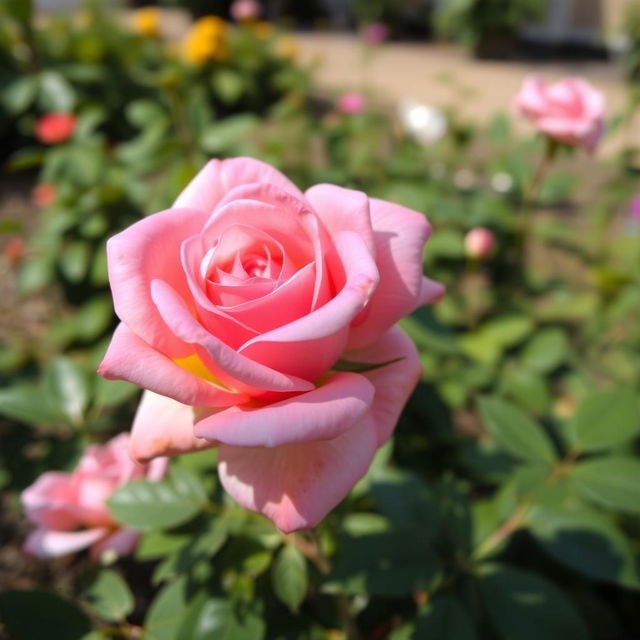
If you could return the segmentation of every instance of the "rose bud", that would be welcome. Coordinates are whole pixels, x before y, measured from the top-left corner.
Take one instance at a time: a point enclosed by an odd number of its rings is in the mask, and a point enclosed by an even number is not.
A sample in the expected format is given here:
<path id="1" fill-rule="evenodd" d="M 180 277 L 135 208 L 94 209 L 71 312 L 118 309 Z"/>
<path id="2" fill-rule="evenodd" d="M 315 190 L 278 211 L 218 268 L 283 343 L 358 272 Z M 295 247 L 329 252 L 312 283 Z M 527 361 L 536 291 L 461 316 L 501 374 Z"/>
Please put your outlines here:
<path id="1" fill-rule="evenodd" d="M 256 20 L 261 12 L 261 4 L 255 0 L 236 0 L 231 4 L 230 13 L 233 19 L 239 22 Z"/>
<path id="2" fill-rule="evenodd" d="M 479 227 L 473 229 L 466 234 L 464 241 L 465 252 L 468 257 L 472 259 L 479 260 L 485 259 L 493 253 L 495 248 L 495 237 L 492 231 L 483 227 Z"/>
<path id="3" fill-rule="evenodd" d="M 514 101 L 514 106 L 517 111 L 532 120 L 540 132 L 552 140 L 571 146 L 581 146 L 592 152 L 604 131 L 604 114 L 605 104 L 604 95 L 581 78 L 568 78 L 549 85 L 536 76 L 530 76 L 525 79 L 519 92 Z"/>
<path id="4" fill-rule="evenodd" d="M 103 553 L 110 550 L 121 556 L 131 553 L 137 542 L 139 533 L 122 527 L 113 520 L 105 502 L 118 487 L 133 479 L 144 478 L 157 481 L 164 476 L 167 466 L 167 458 L 159 458 L 148 464 L 139 464 L 131 460 L 129 453 L 129 434 L 120 434 L 105 444 L 88 446 L 73 472 L 46 472 L 21 494 L 22 503 L 27 519 L 38 527 L 26 540 L 24 548 L 27 553 L 41 557 L 62 556 L 90 547 L 92 560 L 98 560 Z"/>
<path id="5" fill-rule="evenodd" d="M 353 92 L 344 93 L 338 100 L 337 105 L 338 110 L 345 114 L 354 115 L 362 112 L 366 107 L 366 99 L 361 93 Z"/>
<path id="6" fill-rule="evenodd" d="M 38 140 L 45 144 L 55 144 L 67 141 L 73 133 L 76 125 L 76 116 L 69 113 L 50 113 L 42 116 L 37 120 L 35 128 L 35 133 Z"/>
<path id="7" fill-rule="evenodd" d="M 12 266 L 15 266 L 21 263 L 24 258 L 25 252 L 25 240 L 21 237 L 13 237 L 8 240 L 3 249 L 2 254 L 7 263 Z"/>
<path id="8" fill-rule="evenodd" d="M 32 201 L 39 207 L 47 207 L 53 204 L 56 198 L 56 188 L 54 184 L 50 183 L 43 183 L 36 186 L 32 191 Z"/>

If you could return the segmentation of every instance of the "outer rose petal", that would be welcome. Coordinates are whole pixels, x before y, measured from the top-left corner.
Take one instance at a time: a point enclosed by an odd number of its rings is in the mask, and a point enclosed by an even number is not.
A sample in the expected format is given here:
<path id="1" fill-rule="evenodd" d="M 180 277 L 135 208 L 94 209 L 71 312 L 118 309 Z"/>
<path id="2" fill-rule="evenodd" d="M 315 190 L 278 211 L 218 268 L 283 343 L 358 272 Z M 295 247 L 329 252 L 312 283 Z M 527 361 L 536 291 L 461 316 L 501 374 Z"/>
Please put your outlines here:
<path id="1" fill-rule="evenodd" d="M 319 184 L 312 187 L 305 192 L 306 197 L 324 224 L 329 236 L 333 237 L 344 231 L 355 231 L 362 239 L 374 258 L 375 256 L 375 245 L 369 206 L 369 198 L 362 192 L 344 188 L 329 184 Z"/>
<path id="2" fill-rule="evenodd" d="M 272 449 L 263 447 L 249 448 L 220 445 L 218 457 L 218 469 L 221 482 L 228 493 L 244 507 L 260 512 L 272 520 L 279 529 L 285 533 L 314 526 L 334 507 L 340 502 L 368 469 L 376 450 L 376 433 L 370 418 L 366 417 L 334 439 L 281 446 Z"/>
<path id="3" fill-rule="evenodd" d="M 195 432 L 198 436 L 236 446 L 247 447 L 275 447 L 287 444 L 332 439 L 354 425 L 368 410 L 374 397 L 374 387 L 360 374 L 336 373 L 327 382 L 310 392 L 297 395 L 283 401 L 252 409 L 234 407 L 204 418 L 196 423 Z"/>
<path id="4" fill-rule="evenodd" d="M 380 363 L 402 357 L 401 361 L 361 374 L 369 379 L 376 389 L 374 400 L 370 412 L 378 435 L 377 446 L 382 446 L 394 430 L 400 414 L 406 402 L 413 391 L 422 373 L 422 367 L 415 346 L 402 329 L 396 326 L 391 329 L 376 343 L 360 349 L 347 352 L 343 356 L 346 361 Z"/>
<path id="5" fill-rule="evenodd" d="M 108 529 L 102 528 L 95 528 L 81 531 L 65 532 L 42 529 L 37 529 L 29 535 L 23 547 L 25 552 L 31 555 L 42 557 L 51 557 L 60 556 L 76 552 L 92 545 L 108 534 Z"/>
<path id="6" fill-rule="evenodd" d="M 364 321 L 351 329 L 348 348 L 357 348 L 372 343 L 383 334 L 401 318 L 410 313 L 420 304 L 423 289 L 422 260 L 423 248 L 431 232 L 431 227 L 425 216 L 402 206 L 371 198 L 370 205 L 376 248 L 376 261 L 380 274 L 380 281 L 371 298 Z"/>
<path id="7" fill-rule="evenodd" d="M 225 160 L 212 160 L 198 173 L 182 192 L 175 202 L 173 207 L 188 207 L 209 213 L 213 211 L 223 197 L 232 189 L 238 186 L 254 183 L 271 183 L 300 198 L 304 197 L 299 189 L 279 171 L 267 164 L 252 158 L 242 157 Z"/>
<path id="8" fill-rule="evenodd" d="M 193 408 L 175 401 L 170 398 L 156 394 L 150 391 L 145 391 L 143 395 L 133 422 L 129 444 L 129 451 L 132 458 L 139 462 L 146 462 L 159 456 L 169 456 L 192 452 L 212 447 L 216 444 L 194 436 L 194 419 Z"/>
<path id="9" fill-rule="evenodd" d="M 23 508 L 28 519 L 32 522 L 46 529 L 53 528 L 63 531 L 75 529 L 82 521 L 75 503 L 75 488 L 72 477 L 67 473 L 50 471 L 41 475 L 33 484 L 23 491 L 21 498 Z"/>
<path id="10" fill-rule="evenodd" d="M 108 240 L 107 247 L 109 278 L 116 314 L 132 331 L 150 345 L 171 357 L 187 357 L 192 351 L 173 336 L 160 317 L 151 299 L 150 282 L 154 279 L 162 279 L 179 292 L 188 292 L 186 279 L 180 266 L 180 251 L 183 240 L 200 232 L 208 217 L 200 211 L 187 209 L 169 209 L 143 219 Z"/>
<path id="11" fill-rule="evenodd" d="M 228 391 L 184 369 L 168 358 L 151 347 L 121 323 L 116 329 L 110 345 L 98 370 L 99 374 L 108 379 L 117 379 L 126 380 L 144 388 L 193 406 L 229 406 L 246 401 L 248 397 L 244 394 Z"/>
<path id="12" fill-rule="evenodd" d="M 116 532 L 93 545 L 91 549 L 91 557 L 93 561 L 98 561 L 100 557 L 105 551 L 112 550 L 120 557 L 129 555 L 133 552 L 141 533 L 128 529 L 119 529 Z"/>

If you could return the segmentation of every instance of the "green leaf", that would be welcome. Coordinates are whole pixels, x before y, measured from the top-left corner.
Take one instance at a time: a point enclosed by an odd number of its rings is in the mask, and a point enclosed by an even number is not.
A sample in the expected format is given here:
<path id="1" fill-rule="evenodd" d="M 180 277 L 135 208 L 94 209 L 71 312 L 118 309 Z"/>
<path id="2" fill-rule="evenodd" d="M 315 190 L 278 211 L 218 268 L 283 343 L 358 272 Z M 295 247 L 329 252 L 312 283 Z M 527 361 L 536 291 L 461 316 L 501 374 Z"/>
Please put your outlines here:
<path id="1" fill-rule="evenodd" d="M 419 529 L 423 535 L 425 544 L 436 535 L 439 526 L 437 505 L 428 487 L 419 477 L 409 472 L 395 469 L 382 469 L 374 477 L 371 491 L 378 508 L 389 520 L 396 529 Z"/>
<path id="2" fill-rule="evenodd" d="M 246 140 L 249 135 L 254 132 L 259 123 L 258 118 L 252 114 L 239 114 L 225 119 L 208 126 L 203 133 L 200 142 L 203 150 L 212 153 L 229 153 L 239 148 L 238 145 L 246 144 Z"/>
<path id="3" fill-rule="evenodd" d="M 372 363 L 349 361 L 340 359 L 333 365 L 332 369 L 336 371 L 341 371 L 361 373 L 375 370 L 401 361 L 405 358 L 402 357 L 379 363 Z"/>
<path id="4" fill-rule="evenodd" d="M 567 430 L 571 444 L 581 451 L 590 451 L 609 448 L 625 443 L 640 434 L 640 404 L 637 393 L 629 389 L 614 389 L 594 392 L 581 403 L 571 421 L 567 426 Z"/>
<path id="5" fill-rule="evenodd" d="M 554 450 L 550 441 L 540 426 L 515 406 L 494 397 L 487 397 L 479 399 L 479 410 L 485 426 L 501 445 L 511 454 L 521 459 L 536 462 L 552 463 L 555 458 Z"/>
<path id="6" fill-rule="evenodd" d="M 583 508 L 549 508 L 536 506 L 528 513 L 527 520 L 532 532 L 543 547 L 559 562 L 593 579 L 609 582 L 631 588 L 639 588 L 640 584 L 635 565 L 635 555 L 623 533 L 609 520 L 599 513 Z"/>
<path id="7" fill-rule="evenodd" d="M 288 606 L 293 613 L 297 612 L 306 595 L 308 579 L 306 559 L 294 544 L 286 544 L 277 555 L 274 562 L 272 576 L 274 592 L 281 601 Z"/>
<path id="8" fill-rule="evenodd" d="M 81 281 L 86 277 L 90 263 L 91 253 L 91 248 L 86 242 L 82 241 L 68 242 L 63 249 L 59 257 L 59 265 L 62 273 L 71 283 L 77 283 Z"/>
<path id="9" fill-rule="evenodd" d="M 201 608 L 195 626 L 188 630 L 188 635 L 182 634 L 179 640 L 209 640 L 215 638 L 215 640 L 262 640 L 265 636 L 265 624 L 261 616 L 251 609 L 242 611 L 239 607 L 230 601 L 219 598 L 211 598 L 205 602 Z"/>
<path id="10" fill-rule="evenodd" d="M 608 457 L 584 461 L 575 465 L 571 476 L 576 485 L 585 496 L 598 503 L 610 509 L 633 513 L 640 513 L 640 460 L 634 458 L 618 456 Z"/>
<path id="11" fill-rule="evenodd" d="M 74 90 L 70 83 L 60 73 L 53 71 L 44 71 L 40 77 L 40 91 L 39 100 L 40 106 L 43 111 L 58 112 L 69 112 L 74 108 L 76 99 Z"/>
<path id="12" fill-rule="evenodd" d="M 90 622 L 83 612 L 72 602 L 53 593 L 42 590 L 32 591 L 8 591 L 0 594 L 0 615 L 5 631 L 12 640 L 34 640 L 42 638 L 49 640 L 79 640 L 92 629 Z"/>
<path id="13" fill-rule="evenodd" d="M 239 73 L 231 69 L 225 68 L 220 68 L 213 75 L 211 81 L 214 92 L 221 101 L 227 104 L 232 104 L 238 100 L 244 91 L 245 87 L 243 76 Z"/>
<path id="14" fill-rule="evenodd" d="M 101 570 L 87 589 L 83 591 L 82 597 L 92 610 L 101 618 L 111 621 L 121 621 L 132 612 L 135 604 L 133 596 L 127 584 L 119 574 L 110 570 Z"/>
<path id="15" fill-rule="evenodd" d="M 437 560 L 429 545 L 425 544 L 420 530 L 410 532 L 398 531 L 356 536 L 342 536 L 339 542 L 339 553 L 334 557 L 331 571 L 321 589 L 327 593 L 364 594 L 393 597 L 405 596 L 430 587 L 438 574 L 439 568 Z"/>
<path id="16" fill-rule="evenodd" d="M 535 574 L 498 565 L 486 567 L 479 579 L 478 585 L 483 604 L 501 638 L 512 640 L 578 640 L 587 640 L 589 635 L 583 621 L 570 600 L 554 585 Z"/>
<path id="17" fill-rule="evenodd" d="M 540 331 L 528 342 L 522 354 L 522 363 L 525 368 L 537 373 L 549 373 L 558 367 L 566 359 L 568 348 L 565 332 L 557 328 L 548 328 Z"/>
<path id="18" fill-rule="evenodd" d="M 2 102 L 6 109 L 10 115 L 16 115 L 26 110 L 31 104 L 36 94 L 38 86 L 37 79 L 33 76 L 25 75 L 17 78 L 2 89 Z"/>
<path id="19" fill-rule="evenodd" d="M 448 596 L 436 596 L 429 604 L 424 611 L 420 612 L 416 620 L 414 638 L 431 638 L 439 640 L 474 640 L 476 636 L 471 618 L 466 610 L 455 598 Z"/>
<path id="20" fill-rule="evenodd" d="M 189 607 L 188 577 L 185 575 L 168 584 L 160 591 L 151 604 L 144 621 L 145 637 L 149 640 L 177 640 L 180 629 L 185 622 Z"/>
<path id="21" fill-rule="evenodd" d="M 108 380 L 97 375 L 94 381 L 94 402 L 101 407 L 113 407 L 121 404 L 133 397 L 140 391 L 139 387 L 124 381 Z"/>
<path id="22" fill-rule="evenodd" d="M 38 386 L 30 384 L 16 384 L 0 391 L 0 414 L 21 422 L 32 424 L 43 424 L 59 422 L 63 417 L 59 410 L 51 405 L 43 395 L 42 391 Z"/>
<path id="23" fill-rule="evenodd" d="M 88 406 L 89 398 L 88 382 L 84 373 L 75 363 L 63 356 L 56 356 L 45 372 L 45 388 L 48 395 L 59 408 L 73 423 L 78 424 L 82 422 L 84 412 Z"/>
<path id="24" fill-rule="evenodd" d="M 207 500 L 204 491 L 196 478 L 182 469 L 178 475 L 173 471 L 171 481 L 151 482 L 144 480 L 133 481 L 117 489 L 107 502 L 113 517 L 119 522 L 134 529 L 142 531 L 172 527 L 190 520 L 200 512 Z"/>

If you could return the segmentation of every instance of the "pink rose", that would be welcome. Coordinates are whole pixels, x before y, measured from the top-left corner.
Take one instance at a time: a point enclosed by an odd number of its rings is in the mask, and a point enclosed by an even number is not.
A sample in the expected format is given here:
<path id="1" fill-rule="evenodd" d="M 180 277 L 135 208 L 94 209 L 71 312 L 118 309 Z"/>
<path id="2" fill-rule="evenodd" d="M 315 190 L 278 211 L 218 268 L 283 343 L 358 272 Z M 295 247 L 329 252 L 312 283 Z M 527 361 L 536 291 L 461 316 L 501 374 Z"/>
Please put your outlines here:
<path id="1" fill-rule="evenodd" d="M 141 465 L 132 461 L 128 453 L 129 434 L 121 434 L 103 445 L 94 445 L 87 448 L 73 473 L 46 472 L 22 493 L 22 502 L 27 518 L 38 527 L 27 539 L 24 548 L 27 553 L 42 557 L 60 556 L 91 547 L 91 556 L 96 561 L 105 550 L 114 550 L 120 555 L 127 555 L 134 549 L 139 533 L 121 527 L 112 519 L 105 502 L 119 486 L 135 478 L 161 479 L 166 472 L 167 458 L 159 458 L 148 465 Z"/>
<path id="2" fill-rule="evenodd" d="M 367 469 L 377 448 L 387 440 L 422 370 L 414 345 L 394 323 L 417 307 L 440 297 L 444 288 L 422 276 L 422 251 L 431 229 L 424 216 L 403 207 L 367 197 L 364 193 L 326 184 L 312 186 L 305 194 L 274 168 L 253 159 L 241 158 L 209 162 L 176 200 L 174 207 L 143 219 L 108 241 L 109 278 L 120 323 L 98 372 L 108 378 L 129 380 L 147 389 L 132 429 L 131 454 L 139 461 L 218 445 L 218 469 L 223 486 L 241 505 L 269 516 L 283 532 L 313 526 L 346 495 Z M 331 370 L 339 359 L 379 364 L 399 358 L 403 360 L 362 374 Z"/>
<path id="3" fill-rule="evenodd" d="M 349 115 L 354 115 L 362 112 L 366 107 L 366 99 L 362 94 L 355 92 L 344 93 L 338 100 L 337 105 L 339 111 Z"/>
<path id="4" fill-rule="evenodd" d="M 254 20 L 261 14 L 261 4 L 256 0 L 235 0 L 231 5 L 230 12 L 233 19 L 240 22 L 243 21 L 249 21 Z"/>
<path id="5" fill-rule="evenodd" d="M 478 227 L 469 231 L 464 238 L 464 244 L 466 255 L 473 259 L 484 259 L 490 256 L 493 252 L 495 248 L 495 238 L 492 231 L 483 227 Z"/>
<path id="6" fill-rule="evenodd" d="M 568 78 L 550 85 L 535 76 L 529 76 L 524 81 L 522 87 L 515 100 L 515 108 L 533 121 L 542 133 L 552 139 L 565 144 L 585 147 L 590 151 L 594 149 L 604 130 L 604 96 L 584 80 L 577 78 Z"/>

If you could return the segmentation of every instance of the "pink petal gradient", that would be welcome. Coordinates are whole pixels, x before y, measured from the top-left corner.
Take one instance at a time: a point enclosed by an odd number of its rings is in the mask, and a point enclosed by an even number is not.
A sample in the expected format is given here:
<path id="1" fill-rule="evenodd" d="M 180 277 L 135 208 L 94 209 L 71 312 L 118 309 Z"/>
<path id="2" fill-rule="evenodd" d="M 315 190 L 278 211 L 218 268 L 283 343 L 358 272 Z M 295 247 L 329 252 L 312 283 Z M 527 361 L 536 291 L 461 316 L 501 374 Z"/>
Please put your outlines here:
<path id="1" fill-rule="evenodd" d="M 78 511 L 74 503 L 68 500 L 68 495 L 75 495 L 76 491 L 75 484 L 72 477 L 67 473 L 51 471 L 43 474 L 31 485 L 21 493 L 22 506 L 29 520 L 38 525 L 45 528 L 54 528 L 61 531 L 70 531 L 77 527 L 81 520 L 78 515 Z"/>
<path id="2" fill-rule="evenodd" d="M 399 205 L 371 198 L 370 205 L 376 248 L 376 260 L 380 273 L 380 281 L 371 298 L 364 320 L 351 328 L 348 348 L 357 348 L 374 342 L 401 318 L 415 310 L 419 304 L 423 302 L 427 293 L 437 300 L 442 294 L 444 288 L 433 285 L 426 288 L 422 272 L 422 255 L 424 245 L 431 233 L 431 227 L 425 216 Z"/>
<path id="3" fill-rule="evenodd" d="M 73 553 L 89 547 L 108 535 L 110 529 L 102 528 L 96 528 L 79 531 L 59 531 L 47 529 L 37 529 L 28 536 L 22 549 L 28 554 L 40 557 L 54 557 Z"/>
<path id="4" fill-rule="evenodd" d="M 127 556 L 131 554 L 134 550 L 140 537 L 140 533 L 133 530 L 123 528 L 116 531 L 110 535 L 99 541 L 91 547 L 91 559 L 95 562 L 99 561 L 101 556 L 107 551 L 113 551 L 120 557 Z"/>
<path id="5" fill-rule="evenodd" d="M 132 383 L 183 403 L 194 406 L 229 406 L 245 402 L 249 396 L 240 392 L 226 389 L 191 373 L 181 367 L 172 360 L 151 347 L 121 323 L 116 329 L 111 342 L 97 373 L 108 379 L 126 380 Z M 194 353 L 193 346 L 190 354 Z"/>
<path id="6" fill-rule="evenodd" d="M 312 391 L 261 407 L 250 408 L 234 407 L 196 421 L 194 432 L 198 437 L 242 447 L 276 447 L 287 444 L 332 439 L 352 426 L 365 415 L 374 398 L 374 388 L 367 379 L 358 374 L 341 372 L 336 374 Z"/>
<path id="7" fill-rule="evenodd" d="M 251 339 L 240 348 L 239 352 L 257 362 L 261 362 L 274 368 L 312 381 L 326 371 L 338 359 L 346 344 L 349 324 L 365 307 L 378 282 L 378 271 L 376 265 L 359 236 L 347 230 L 334 238 L 334 247 L 345 273 L 346 282 L 341 290 L 326 304 L 306 316 Z"/>
<path id="8" fill-rule="evenodd" d="M 132 458 L 138 462 L 144 463 L 160 456 L 173 456 L 215 447 L 217 443 L 194 436 L 194 411 L 193 407 L 179 403 L 172 399 L 146 390 L 139 405 L 133 422 L 129 445 L 129 451 Z"/>
<path id="9" fill-rule="evenodd" d="M 376 248 L 370 213 L 369 198 L 362 192 L 329 184 L 319 184 L 312 187 L 305 192 L 305 196 L 318 215 L 330 237 L 334 237 L 344 231 L 353 231 L 360 236 L 374 259 L 376 254 Z"/>
<path id="10" fill-rule="evenodd" d="M 333 439 L 279 446 L 274 448 L 256 447 L 237 447 L 220 444 L 218 456 L 218 470 L 221 482 L 225 489 L 238 503 L 251 510 L 260 512 L 272 520 L 278 529 L 286 533 L 315 526 L 323 517 L 345 497 L 353 486 L 366 472 L 376 451 L 376 431 L 370 418 L 365 417 L 352 427 Z"/>
<path id="11" fill-rule="evenodd" d="M 199 232 L 206 221 L 206 215 L 199 211 L 188 209 L 170 209 L 144 218 L 108 240 L 107 247 L 109 279 L 116 313 L 129 329 L 144 341 L 170 357 L 180 358 L 190 355 L 189 347 L 181 343 L 167 330 L 151 300 L 149 284 L 152 279 L 162 279 L 179 292 L 187 292 L 187 283 L 182 270 L 176 267 L 180 262 L 180 247 L 184 239 Z"/>
<path id="12" fill-rule="evenodd" d="M 269 183 L 275 185 L 297 197 L 302 199 L 302 194 L 298 188 L 280 172 L 266 163 L 247 157 L 240 157 L 221 161 L 216 159 L 210 161 L 193 179 L 182 192 L 175 202 L 173 207 L 188 207 L 209 213 L 214 210 L 225 195 L 237 186 L 255 183 Z"/>
<path id="13" fill-rule="evenodd" d="M 250 393 L 269 391 L 289 392 L 310 390 L 313 386 L 310 382 L 270 368 L 248 358 L 232 349 L 206 330 L 189 312 L 184 302 L 176 292 L 164 282 L 156 280 L 151 283 L 152 297 L 167 325 L 178 338 L 187 343 L 201 347 L 200 357 L 205 357 L 205 363 L 215 376 L 220 378 L 225 384 L 229 382 L 241 390 L 245 390 Z"/>
<path id="14" fill-rule="evenodd" d="M 398 362 L 361 374 L 372 383 L 376 391 L 370 411 L 377 433 L 377 447 L 382 446 L 393 432 L 401 412 L 421 376 L 422 368 L 416 347 L 403 330 L 396 326 L 390 329 L 382 338 L 372 345 L 344 353 L 343 360 L 370 363 L 381 363 L 401 358 Z"/>

